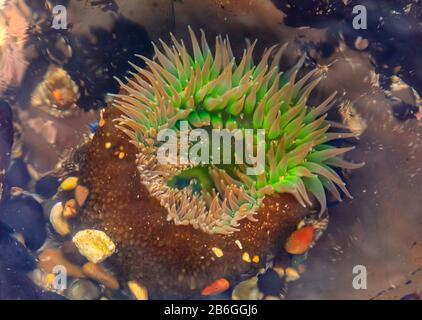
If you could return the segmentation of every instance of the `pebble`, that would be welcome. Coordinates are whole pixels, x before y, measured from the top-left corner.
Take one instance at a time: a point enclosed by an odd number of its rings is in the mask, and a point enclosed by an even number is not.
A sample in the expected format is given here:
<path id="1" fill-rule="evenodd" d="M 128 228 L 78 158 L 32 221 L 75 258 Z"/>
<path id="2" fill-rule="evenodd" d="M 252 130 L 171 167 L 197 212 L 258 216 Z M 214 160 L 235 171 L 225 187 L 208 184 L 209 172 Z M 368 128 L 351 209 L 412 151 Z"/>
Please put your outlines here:
<path id="1" fill-rule="evenodd" d="M 53 290 L 54 288 L 55 276 L 56 278 L 55 274 L 49 273 L 48 275 L 47 273 L 46 280 L 46 286 L 49 290 Z"/>
<path id="2" fill-rule="evenodd" d="M 91 262 L 95 263 L 99 263 L 103 261 L 114 253 L 115 249 L 115 245 L 111 239 L 102 231 L 90 229 L 80 231 L 74 236 L 72 240 L 78 249 L 81 254 L 85 257 Z"/>
<path id="3" fill-rule="evenodd" d="M 241 282 L 234 287 L 232 294 L 232 299 L 235 300 L 258 300 L 262 299 L 263 295 L 259 290 L 257 285 L 258 281 L 257 277 L 253 277 L 249 279 Z"/>
<path id="4" fill-rule="evenodd" d="M 281 292 L 283 287 L 283 282 L 281 278 L 279 277 L 277 272 L 272 269 L 268 269 L 266 272 L 258 277 L 258 284 L 257 284 L 260 291 L 265 295 L 276 296 L 280 295 Z"/>
<path id="5" fill-rule="evenodd" d="M 46 290 L 50 290 L 54 289 L 49 284 L 47 280 L 47 277 L 48 273 L 46 273 L 40 269 L 38 268 L 36 268 L 30 273 L 28 275 L 33 282 L 38 286 Z"/>
<path id="6" fill-rule="evenodd" d="M 56 232 L 63 237 L 69 235 L 71 231 L 70 225 L 68 221 L 64 218 L 63 213 L 63 207 L 62 202 L 57 202 L 59 203 L 55 204 L 51 210 L 49 219 L 51 224 Z"/>
<path id="7" fill-rule="evenodd" d="M 86 277 L 81 268 L 67 260 L 59 249 L 46 249 L 40 253 L 39 258 L 38 256 L 39 261 L 38 265 L 40 269 L 47 273 L 53 273 L 53 269 L 57 266 L 61 265 L 65 267 L 68 276 L 79 278 L 84 278 Z"/>
<path id="8" fill-rule="evenodd" d="M 47 175 L 43 177 L 36 182 L 35 189 L 36 194 L 37 194 L 44 198 L 50 198 L 54 196 L 55 195 L 60 184 L 57 178 L 52 176 Z"/>
<path id="9" fill-rule="evenodd" d="M 77 204 L 75 199 L 71 199 L 67 201 L 66 202 L 63 211 L 63 216 L 65 219 L 69 219 L 74 218 L 77 216 Z"/>
<path id="10" fill-rule="evenodd" d="M 210 250 L 212 250 L 216 257 L 220 258 L 224 256 L 222 255 L 224 255 L 222 250 L 220 248 L 214 247 Z"/>
<path id="11" fill-rule="evenodd" d="M 36 263 L 35 259 L 27 249 L 16 239 L 10 235 L 7 231 L 0 227 L 0 261 L 3 266 L 16 270 L 25 271 L 31 271 L 36 267 Z"/>
<path id="12" fill-rule="evenodd" d="M 78 181 L 78 178 L 76 177 L 68 177 L 61 183 L 60 188 L 65 191 L 70 191 L 75 189 L 77 185 Z"/>
<path id="13" fill-rule="evenodd" d="M 119 289 L 119 283 L 115 277 L 103 269 L 100 265 L 92 263 L 93 262 L 89 262 L 83 265 L 82 270 L 85 274 L 86 276 L 103 284 L 104 286 L 113 290 L 115 290 Z"/>
<path id="14" fill-rule="evenodd" d="M 419 294 L 415 293 L 410 293 L 412 294 L 408 294 L 402 297 L 400 300 L 421 300 L 421 296 Z"/>
<path id="15" fill-rule="evenodd" d="M 285 246 L 285 250 L 290 254 L 300 255 L 305 253 L 309 249 L 313 242 L 314 234 L 314 228 L 311 226 L 306 226 L 302 228 L 293 232 L 290 236 L 286 242 Z"/>
<path id="16" fill-rule="evenodd" d="M 230 284 L 228 280 L 224 278 L 222 278 L 215 281 L 202 290 L 201 294 L 204 296 L 211 296 L 219 294 L 227 290 L 230 286 Z"/>
<path id="17" fill-rule="evenodd" d="M 286 277 L 286 281 L 288 282 L 292 282 L 298 280 L 300 278 L 300 274 L 293 268 L 289 267 L 285 270 Z"/>
<path id="18" fill-rule="evenodd" d="M 285 272 L 284 268 L 280 267 L 274 267 L 273 270 L 277 273 L 280 278 L 283 278 L 285 274 Z"/>
<path id="19" fill-rule="evenodd" d="M 28 169 L 26 164 L 22 158 L 19 158 L 14 160 L 7 171 L 6 178 L 6 182 L 9 187 L 15 187 L 26 188 L 31 178 L 29 174 Z"/>
<path id="20" fill-rule="evenodd" d="M 95 300 L 99 299 L 101 295 L 101 291 L 99 287 L 93 282 L 89 280 L 85 279 L 76 279 L 70 286 L 66 293 L 67 298 L 71 300 Z"/>
<path id="21" fill-rule="evenodd" d="M 251 259 L 249 253 L 245 252 L 242 254 L 242 260 L 245 262 L 250 263 L 251 261 Z"/>
<path id="22" fill-rule="evenodd" d="M 82 207 L 84 204 L 89 194 L 89 192 L 88 188 L 84 187 L 85 186 L 78 185 L 75 190 L 75 197 L 77 204 L 78 202 L 79 207 Z"/>
<path id="23" fill-rule="evenodd" d="M 137 300 L 148 300 L 148 292 L 146 288 L 135 281 L 130 281 L 127 283 L 131 292 L 136 299 Z"/>
<path id="24" fill-rule="evenodd" d="M 13 198 L 4 203 L 0 209 L 0 221 L 14 231 L 23 235 L 27 247 L 32 250 L 36 250 L 42 246 L 47 236 L 45 222 L 43 214 L 43 208 L 32 196 L 23 195 L 16 198 Z"/>
<path id="25" fill-rule="evenodd" d="M 39 287 L 24 273 L 11 268 L 6 267 L 0 264 L 0 300 L 60 300 L 65 299 L 59 295 L 52 292 L 47 292 L 43 290 Z"/>
<path id="26" fill-rule="evenodd" d="M 242 249 L 243 251 L 243 247 L 240 241 L 238 240 L 236 240 L 235 243 L 241 251 Z"/>

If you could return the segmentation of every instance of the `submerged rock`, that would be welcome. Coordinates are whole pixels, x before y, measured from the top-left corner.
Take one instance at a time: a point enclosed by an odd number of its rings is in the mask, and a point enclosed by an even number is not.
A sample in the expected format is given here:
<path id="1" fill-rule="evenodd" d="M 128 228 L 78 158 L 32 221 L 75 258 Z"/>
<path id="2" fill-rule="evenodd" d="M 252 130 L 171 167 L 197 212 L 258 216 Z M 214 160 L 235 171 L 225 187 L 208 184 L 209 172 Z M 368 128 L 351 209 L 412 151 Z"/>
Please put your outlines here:
<path id="1" fill-rule="evenodd" d="M 33 281 L 23 273 L 4 266 L 0 262 L 0 300 L 61 300 L 65 298 L 52 292 L 47 292 L 41 289 L 33 283 Z"/>
<path id="2" fill-rule="evenodd" d="M 89 280 L 83 279 L 76 279 L 71 285 L 67 291 L 66 296 L 71 300 L 95 300 L 99 298 L 101 294 L 100 288 L 93 282 Z"/>
<path id="3" fill-rule="evenodd" d="M 42 251 L 38 257 L 40 269 L 48 273 L 53 273 L 56 266 L 60 265 L 65 267 L 68 275 L 72 277 L 81 278 L 86 278 L 80 266 L 74 264 L 66 259 L 66 258 L 60 250 L 56 249 L 47 249 Z"/>
<path id="4" fill-rule="evenodd" d="M 262 275 L 258 277 L 258 281 L 257 285 L 261 292 L 262 292 L 266 295 L 272 296 L 276 296 L 278 297 L 282 291 L 283 286 L 283 282 L 277 272 L 272 269 L 270 269 Z"/>
<path id="5" fill-rule="evenodd" d="M 19 196 L 21 197 L 11 199 L 5 202 L 0 208 L 0 221 L 16 232 L 22 234 L 25 240 L 27 247 L 33 250 L 40 248 L 46 239 L 46 226 L 43 214 L 43 208 L 35 199 L 29 196 Z"/>
<path id="6" fill-rule="evenodd" d="M 258 285 L 258 281 L 257 277 L 253 277 L 251 278 L 246 280 L 239 283 L 234 289 L 232 293 L 232 299 L 235 300 L 257 300 L 262 299 L 263 295 L 264 294 L 259 291 Z"/>
<path id="7" fill-rule="evenodd" d="M 5 230 L 0 227 L 0 260 L 4 267 L 10 268 L 14 270 L 29 271 L 35 268 L 36 264 L 35 258 L 31 254 L 19 241 L 14 238 Z"/>
<path id="8" fill-rule="evenodd" d="M 17 158 L 19 159 L 14 160 L 11 165 L 7 172 L 6 178 L 6 182 L 9 187 L 15 187 L 26 188 L 31 178 L 27 168 L 27 166 L 25 162 L 22 158 Z"/>
<path id="9" fill-rule="evenodd" d="M 39 195 L 45 198 L 49 198 L 53 196 L 57 191 L 57 189 L 59 186 L 59 182 L 57 178 L 52 176 L 44 176 L 36 182 L 35 188 L 35 192 Z"/>

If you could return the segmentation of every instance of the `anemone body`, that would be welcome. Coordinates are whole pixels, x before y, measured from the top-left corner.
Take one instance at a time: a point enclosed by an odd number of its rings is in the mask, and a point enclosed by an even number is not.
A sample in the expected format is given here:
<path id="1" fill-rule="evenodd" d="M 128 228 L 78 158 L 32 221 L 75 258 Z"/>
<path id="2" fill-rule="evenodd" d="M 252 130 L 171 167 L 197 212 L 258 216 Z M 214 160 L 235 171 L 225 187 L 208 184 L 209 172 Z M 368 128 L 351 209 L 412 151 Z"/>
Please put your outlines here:
<path id="1" fill-rule="evenodd" d="M 223 277 L 233 285 L 246 274 L 253 273 L 281 252 L 285 240 L 317 200 L 321 212 L 326 210 L 325 188 L 339 199 L 339 189 L 348 194 L 343 181 L 332 167 L 354 168 L 358 165 L 344 161 L 341 156 L 349 148 L 336 148 L 328 143 L 332 140 L 351 136 L 351 134 L 329 132 L 330 126 L 325 114 L 330 107 L 334 94 L 313 109 L 307 105 L 308 97 L 320 79 L 311 80 L 314 70 L 297 81 L 300 63 L 287 73 L 281 73 L 278 66 L 284 47 L 276 51 L 272 48 L 266 51 L 258 64 L 253 63 L 254 45 L 246 49 L 242 58 L 235 60 L 228 40 L 217 36 L 215 50 L 211 50 L 203 34 L 200 43 L 192 32 L 192 56 L 183 43 L 174 39 L 172 48 L 163 43 L 163 52 L 155 48 L 155 60 L 144 58 L 147 68 L 142 69 L 136 66 L 126 83 L 120 82 L 121 88 L 120 94 L 115 96 L 111 107 L 104 112 L 100 127 L 84 151 L 80 161 L 81 183 L 89 188 L 90 195 L 81 213 L 81 225 L 104 230 L 115 242 L 118 250 L 112 260 L 129 280 L 138 280 L 150 290 L 152 297 L 184 297 L 198 295 L 208 285 Z M 247 165 L 221 166 L 217 165 L 177 164 L 165 165 L 157 161 L 157 151 L 161 143 L 157 137 L 159 130 L 171 128 L 178 130 L 181 121 L 189 121 L 189 128 L 240 130 L 250 129 L 265 129 L 265 170 L 257 176 L 246 175 Z M 194 190 L 191 183 L 179 189 L 171 181 L 196 175 L 200 190 Z M 205 169 L 204 178 L 199 177 L 198 169 Z M 252 262 L 244 259 L 245 254 L 253 258 Z"/>
<path id="2" fill-rule="evenodd" d="M 95 136 L 83 152 L 82 159 L 79 163 L 80 171 L 80 183 L 90 189 L 90 195 L 80 213 L 81 224 L 79 228 L 93 228 L 106 232 L 116 245 L 116 253 L 107 260 L 123 278 L 122 282 L 133 279 L 146 287 L 151 298 L 175 298 L 200 297 L 203 289 L 220 278 L 224 278 L 234 285 L 245 276 L 254 274 L 283 249 L 284 242 L 299 222 L 308 212 L 289 194 L 276 194 L 266 198 L 255 216 L 256 222 L 245 219 L 239 222 L 239 231 L 228 234 L 211 234 L 195 228 L 191 225 L 178 225 L 167 219 L 167 210 L 157 198 L 153 197 L 143 183 L 136 163 L 137 149 L 120 130 L 115 127 L 113 120 L 120 115 L 119 111 L 111 108 L 104 113 L 105 125 L 97 130 Z M 242 256 L 246 251 L 252 258 L 259 257 L 258 263 L 248 263 L 242 260 Z M 217 257 L 214 252 L 216 247 L 223 252 L 223 257 Z M 121 152 L 126 153 L 123 159 L 118 158 Z M 109 150 L 104 146 L 108 143 L 112 144 Z"/>

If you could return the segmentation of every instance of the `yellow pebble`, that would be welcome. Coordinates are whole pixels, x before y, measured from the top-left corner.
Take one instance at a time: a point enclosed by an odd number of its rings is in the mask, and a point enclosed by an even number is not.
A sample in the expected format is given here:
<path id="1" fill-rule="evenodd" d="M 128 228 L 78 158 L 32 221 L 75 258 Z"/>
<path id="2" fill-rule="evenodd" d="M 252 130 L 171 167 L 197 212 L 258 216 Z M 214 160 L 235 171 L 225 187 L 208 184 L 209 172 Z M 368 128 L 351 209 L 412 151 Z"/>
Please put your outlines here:
<path id="1" fill-rule="evenodd" d="M 251 259 L 249 253 L 245 252 L 244 252 L 242 256 L 242 260 L 248 263 L 252 262 L 251 261 Z"/>
<path id="2" fill-rule="evenodd" d="M 214 247 L 213 246 L 212 250 L 215 255 L 219 258 L 221 258 L 223 256 L 223 252 L 220 248 Z"/>
<path id="3" fill-rule="evenodd" d="M 289 267 L 285 269 L 286 278 L 287 282 L 290 282 L 298 280 L 300 277 L 299 273 L 293 268 Z"/>
<path id="4" fill-rule="evenodd" d="M 137 300 L 148 300 L 148 292 L 146 288 L 142 286 L 138 283 L 134 281 L 129 281 L 128 284 L 129 289 Z"/>
<path id="5" fill-rule="evenodd" d="M 123 159 L 125 157 L 125 153 L 124 152 L 120 152 L 118 156 L 120 158 L 118 159 Z"/>
<path id="6" fill-rule="evenodd" d="M 52 287 L 54 285 L 55 275 L 51 273 L 49 273 L 48 275 L 47 273 L 46 282 L 46 283 L 48 287 Z"/>
<path id="7" fill-rule="evenodd" d="M 110 256 L 114 253 L 116 248 L 114 243 L 108 235 L 102 231 L 93 229 L 87 229 L 78 232 L 73 236 L 72 240 L 78 249 L 79 252 L 91 262 L 96 263 L 100 263 Z"/>
<path id="8" fill-rule="evenodd" d="M 105 125 L 105 121 L 102 117 L 99 122 L 99 126 L 100 128 L 104 126 Z"/>
<path id="9" fill-rule="evenodd" d="M 76 177 L 70 177 L 66 179 L 61 183 L 61 189 L 65 191 L 70 191 L 76 188 L 78 182 L 78 178 Z"/>
<path id="10" fill-rule="evenodd" d="M 108 149 L 112 148 L 111 147 L 111 143 L 110 142 L 106 142 L 105 144 L 105 148 Z"/>
<path id="11" fill-rule="evenodd" d="M 254 256 L 252 260 L 255 264 L 258 264 L 260 260 L 259 257 L 260 256 Z"/>
<path id="12" fill-rule="evenodd" d="M 285 270 L 281 267 L 275 267 L 273 268 L 276 273 L 277 273 L 280 278 L 283 278 L 285 274 Z"/>

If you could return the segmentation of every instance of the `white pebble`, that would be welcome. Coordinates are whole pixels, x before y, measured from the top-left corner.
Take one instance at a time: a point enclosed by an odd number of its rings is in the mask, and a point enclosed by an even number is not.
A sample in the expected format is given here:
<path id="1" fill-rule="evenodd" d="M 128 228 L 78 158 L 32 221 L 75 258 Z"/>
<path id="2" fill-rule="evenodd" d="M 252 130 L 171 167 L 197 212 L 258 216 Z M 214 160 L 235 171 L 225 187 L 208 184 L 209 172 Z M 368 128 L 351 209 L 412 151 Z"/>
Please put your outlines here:
<path id="1" fill-rule="evenodd" d="M 115 245 L 113 242 L 103 231 L 91 229 L 87 229 L 77 232 L 72 240 L 78 249 L 81 255 L 85 257 L 91 262 L 95 263 L 99 263 L 103 261 L 110 256 L 115 252 Z"/>
<path id="2" fill-rule="evenodd" d="M 62 236 L 67 236 L 72 231 L 68 222 L 63 216 L 63 206 L 62 202 L 57 202 L 52 208 L 50 212 L 50 216 L 49 219 L 54 229 L 58 234 Z"/>

